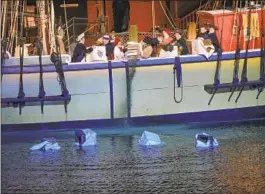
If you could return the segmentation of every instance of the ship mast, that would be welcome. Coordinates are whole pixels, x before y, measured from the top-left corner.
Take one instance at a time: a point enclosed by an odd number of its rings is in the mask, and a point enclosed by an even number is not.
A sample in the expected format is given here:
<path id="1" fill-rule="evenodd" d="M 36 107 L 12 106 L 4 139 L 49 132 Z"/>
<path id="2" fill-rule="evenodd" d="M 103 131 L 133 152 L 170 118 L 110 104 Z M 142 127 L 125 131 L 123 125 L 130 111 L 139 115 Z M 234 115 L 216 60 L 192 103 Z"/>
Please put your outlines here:
<path id="1" fill-rule="evenodd" d="M 33 44 L 35 40 L 39 35 L 43 43 L 43 55 L 47 55 L 51 53 L 54 49 L 55 42 L 55 38 L 54 33 L 55 33 L 54 24 L 54 11 L 53 0 L 44 1 L 42 0 L 37 0 L 35 5 L 28 5 L 26 0 L 20 1 L 22 0 L 17 0 L 13 1 L 3 1 L 1 8 L 1 39 L 7 39 L 8 41 L 7 46 L 7 50 L 13 57 L 14 55 L 19 56 L 15 49 L 18 45 L 18 39 L 27 36 L 27 43 Z M 33 35 L 33 40 L 29 38 L 28 34 L 23 33 L 24 29 L 33 28 L 37 27 L 37 32 Z M 27 11 L 29 7 L 33 7 L 33 11 Z M 36 15 L 34 10 L 38 13 Z M 35 26 L 35 22 L 37 23 Z M 31 18 L 31 20 L 28 19 Z"/>
<path id="2" fill-rule="evenodd" d="M 98 6 L 99 8 L 99 14 L 98 18 L 100 21 L 100 31 L 101 33 L 105 33 L 106 31 L 106 0 L 100 1 L 102 0 L 98 0 L 98 2 L 96 2 L 100 5 Z"/>

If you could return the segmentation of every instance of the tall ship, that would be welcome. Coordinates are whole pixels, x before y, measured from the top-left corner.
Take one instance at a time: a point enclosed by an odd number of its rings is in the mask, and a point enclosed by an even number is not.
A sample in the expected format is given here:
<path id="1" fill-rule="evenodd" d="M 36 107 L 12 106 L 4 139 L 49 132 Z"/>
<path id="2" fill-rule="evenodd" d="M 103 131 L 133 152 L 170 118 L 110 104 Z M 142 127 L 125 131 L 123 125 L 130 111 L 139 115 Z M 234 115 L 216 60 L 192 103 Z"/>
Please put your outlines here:
<path id="1" fill-rule="evenodd" d="M 231 1 L 231 5 L 226 1 L 203 0 L 192 3 L 184 1 L 88 1 L 83 5 L 78 1 L 60 1 L 40 1 L 3 1 L 1 8 L 1 99 L 2 129 L 33 129 L 95 127 L 104 127 L 126 125 L 138 125 L 166 123 L 211 122 L 261 119 L 265 117 L 265 1 Z M 123 57 L 118 59 L 107 54 L 105 42 L 107 36 L 109 45 L 112 36 L 121 46 Z M 81 61 L 73 61 L 78 43 L 84 37 L 84 46 L 88 51 Z M 201 38 L 198 35 L 203 28 L 215 35 L 219 46 L 214 45 L 214 40 Z M 80 7 L 85 7 L 86 18 L 75 17 Z M 179 41 L 177 33 L 185 42 L 187 52 L 183 55 L 184 46 L 174 43 Z M 172 40 L 166 45 L 162 44 L 167 38 Z"/>

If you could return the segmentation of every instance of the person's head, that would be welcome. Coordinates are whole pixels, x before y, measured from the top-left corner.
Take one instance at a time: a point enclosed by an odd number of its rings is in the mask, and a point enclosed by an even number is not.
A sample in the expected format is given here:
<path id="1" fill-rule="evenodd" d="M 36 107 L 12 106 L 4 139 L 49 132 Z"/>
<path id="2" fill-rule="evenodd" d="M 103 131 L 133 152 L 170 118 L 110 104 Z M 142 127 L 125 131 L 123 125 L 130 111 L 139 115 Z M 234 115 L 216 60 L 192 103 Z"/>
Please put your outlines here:
<path id="1" fill-rule="evenodd" d="M 207 23 L 205 24 L 200 25 L 200 33 L 203 34 L 208 32 L 209 25 Z"/>
<path id="2" fill-rule="evenodd" d="M 113 30 L 109 35 L 111 40 L 115 40 L 115 36 L 116 34 Z"/>
<path id="3" fill-rule="evenodd" d="M 201 26 L 203 27 L 200 27 L 200 33 L 206 33 L 207 31 L 206 27 L 205 26 Z"/>
<path id="4" fill-rule="evenodd" d="M 156 28 L 155 26 L 155 32 L 158 33 L 162 33 L 163 29 L 161 27 L 157 26 Z"/>
<path id="5" fill-rule="evenodd" d="M 108 35 L 104 35 L 103 38 L 103 44 L 105 45 L 109 43 L 110 41 L 110 37 Z"/>
<path id="6" fill-rule="evenodd" d="M 215 33 L 216 29 L 217 31 L 218 29 L 215 25 L 211 24 L 209 24 L 209 33 Z"/>
<path id="7" fill-rule="evenodd" d="M 83 33 L 79 35 L 77 39 L 77 42 L 82 43 L 84 44 L 85 42 L 85 34 Z"/>

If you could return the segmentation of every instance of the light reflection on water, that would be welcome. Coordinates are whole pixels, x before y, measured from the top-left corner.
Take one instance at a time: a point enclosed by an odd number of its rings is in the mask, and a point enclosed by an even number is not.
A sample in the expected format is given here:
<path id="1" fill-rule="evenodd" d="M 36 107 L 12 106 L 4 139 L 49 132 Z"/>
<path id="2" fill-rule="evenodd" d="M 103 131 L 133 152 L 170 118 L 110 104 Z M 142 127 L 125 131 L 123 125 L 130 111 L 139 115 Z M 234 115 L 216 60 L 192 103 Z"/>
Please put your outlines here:
<path id="1" fill-rule="evenodd" d="M 131 128 L 107 129 L 94 130 L 98 133 L 98 146 L 80 149 L 74 145 L 74 131 L 70 130 L 58 131 L 2 131 L 2 193 L 120 193 L 265 193 L 265 130 L 264 123 L 251 122 L 243 125 L 233 124 L 221 124 L 217 127 L 196 127 L 188 125 L 174 125 Z M 217 137 L 220 147 L 214 150 L 197 150 L 194 146 L 194 137 L 196 133 L 205 131 Z M 61 147 L 59 152 L 38 152 L 30 153 L 29 148 L 43 137 L 55 137 Z M 144 129 L 158 133 L 165 145 L 158 147 L 143 147 L 137 145 L 137 141 Z"/>

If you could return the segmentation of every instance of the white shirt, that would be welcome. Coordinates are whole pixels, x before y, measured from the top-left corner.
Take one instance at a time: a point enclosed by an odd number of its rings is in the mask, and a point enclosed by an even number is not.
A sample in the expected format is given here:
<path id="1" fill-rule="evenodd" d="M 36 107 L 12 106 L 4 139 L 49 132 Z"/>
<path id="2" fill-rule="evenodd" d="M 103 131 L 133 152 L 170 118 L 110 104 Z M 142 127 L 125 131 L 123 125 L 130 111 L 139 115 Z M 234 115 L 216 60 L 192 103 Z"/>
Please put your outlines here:
<path id="1" fill-rule="evenodd" d="M 123 60 L 124 58 L 124 53 L 119 49 L 121 48 L 119 48 L 116 46 L 115 45 L 114 52 L 114 60 Z"/>

